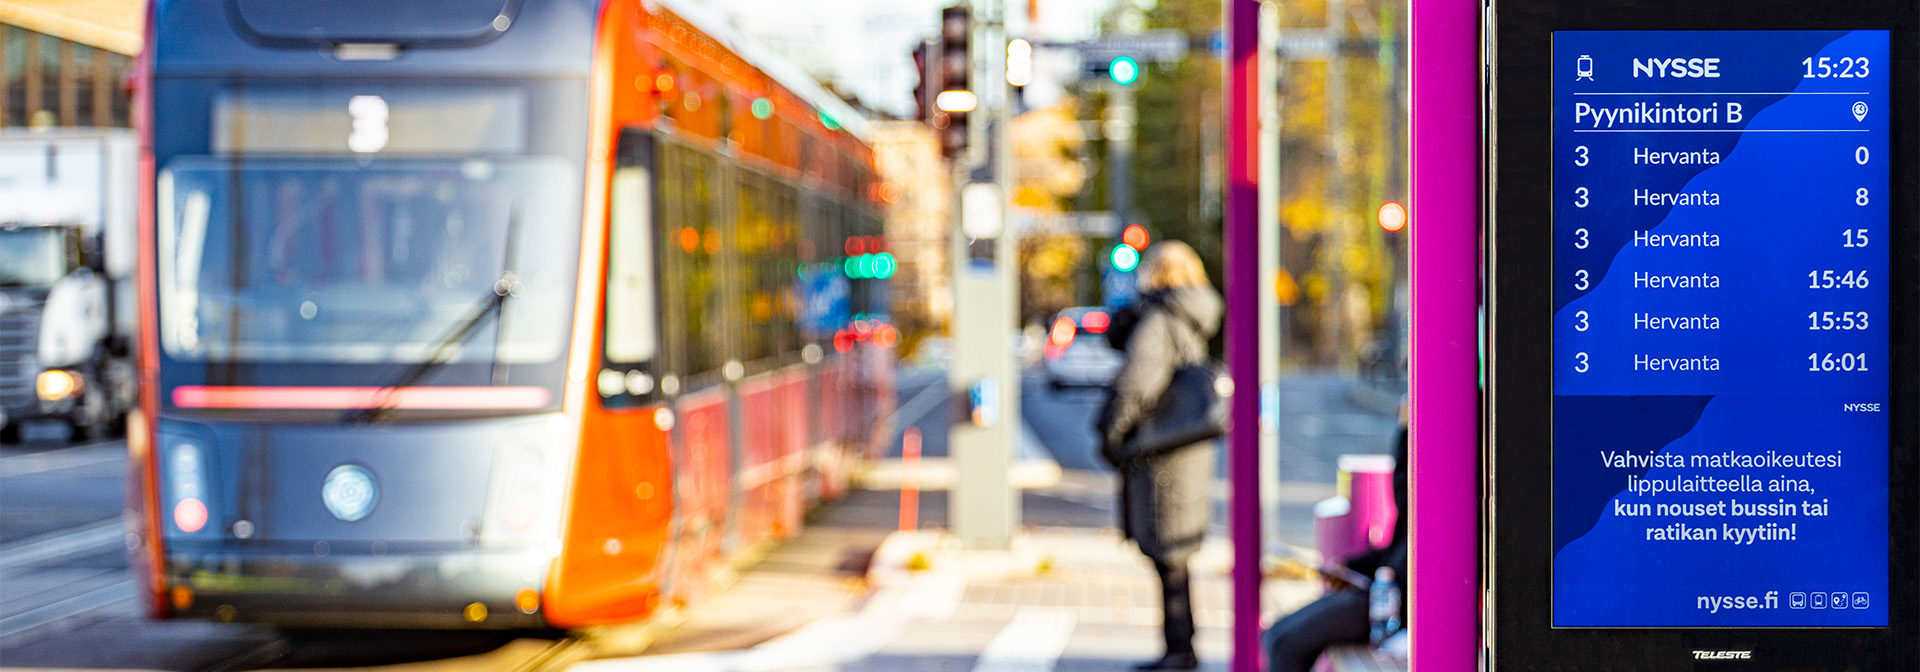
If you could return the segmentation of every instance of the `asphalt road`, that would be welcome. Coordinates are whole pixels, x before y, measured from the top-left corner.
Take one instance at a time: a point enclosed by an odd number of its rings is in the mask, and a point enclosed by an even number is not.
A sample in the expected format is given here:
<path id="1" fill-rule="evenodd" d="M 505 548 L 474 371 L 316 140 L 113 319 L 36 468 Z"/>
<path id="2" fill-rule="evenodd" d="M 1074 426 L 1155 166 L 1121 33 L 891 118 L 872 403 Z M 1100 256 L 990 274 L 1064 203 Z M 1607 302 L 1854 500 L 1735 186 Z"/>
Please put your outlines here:
<path id="1" fill-rule="evenodd" d="M 21 446 L 0 446 L 0 668 L 116 668 L 174 670 L 239 669 L 265 665 L 323 667 L 450 659 L 457 668 L 534 669 L 565 660 L 575 641 L 546 635 L 304 632 L 291 635 L 239 624 L 150 622 L 140 616 L 125 560 L 126 533 L 120 520 L 126 467 L 125 443 L 115 441 L 73 446 L 44 442 Z M 1311 544 L 1311 503 L 1330 494 L 1338 454 L 1388 451 L 1395 424 L 1391 415 L 1362 407 L 1351 400 L 1352 379 L 1331 373 L 1288 377 L 1282 384 L 1281 534 L 1295 545 Z M 1106 393 L 1098 389 L 1053 389 L 1034 371 L 1022 378 L 1022 421 L 1017 449 L 1025 457 L 1050 457 L 1071 474 L 1104 472 L 1091 422 Z M 925 456 L 944 456 L 952 399 L 942 370 L 905 369 L 898 378 L 899 426 L 919 428 Z"/>

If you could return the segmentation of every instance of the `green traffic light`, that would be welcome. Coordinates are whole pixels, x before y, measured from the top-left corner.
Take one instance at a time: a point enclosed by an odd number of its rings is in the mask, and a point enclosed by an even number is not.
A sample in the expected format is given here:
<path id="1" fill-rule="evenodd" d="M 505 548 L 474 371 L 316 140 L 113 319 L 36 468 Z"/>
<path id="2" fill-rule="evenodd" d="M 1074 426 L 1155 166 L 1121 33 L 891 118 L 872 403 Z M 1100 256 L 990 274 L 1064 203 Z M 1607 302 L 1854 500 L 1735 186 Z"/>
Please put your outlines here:
<path id="1" fill-rule="evenodd" d="M 892 277 L 897 269 L 897 263 L 893 255 L 883 252 L 873 255 L 874 267 L 871 277 L 877 279 L 887 279 Z"/>
<path id="2" fill-rule="evenodd" d="M 1121 272 L 1131 272 L 1137 267 L 1140 261 L 1140 254 L 1138 250 L 1123 243 L 1112 248 L 1110 255 L 1111 262 L 1115 269 Z"/>
<path id="3" fill-rule="evenodd" d="M 1132 85 L 1137 81 L 1140 75 L 1140 70 L 1138 62 L 1130 56 L 1120 56 L 1113 59 L 1109 64 L 1108 73 L 1111 79 L 1117 84 L 1124 86 Z"/>

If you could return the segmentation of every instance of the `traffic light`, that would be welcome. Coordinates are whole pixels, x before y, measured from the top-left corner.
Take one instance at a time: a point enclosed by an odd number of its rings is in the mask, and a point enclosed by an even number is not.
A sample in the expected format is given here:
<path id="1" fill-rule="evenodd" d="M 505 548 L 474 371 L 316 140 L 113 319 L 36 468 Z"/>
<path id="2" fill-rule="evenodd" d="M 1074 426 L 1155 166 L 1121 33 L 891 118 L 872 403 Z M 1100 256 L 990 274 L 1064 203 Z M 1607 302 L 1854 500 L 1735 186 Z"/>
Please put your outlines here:
<path id="1" fill-rule="evenodd" d="M 969 7 L 961 5 L 943 8 L 939 41 L 937 70 L 940 86 L 934 102 L 945 117 L 944 127 L 936 121 L 935 126 L 940 131 L 942 154 L 951 159 L 963 152 L 968 144 L 967 114 L 977 102 L 971 83 L 972 65 L 969 48 L 973 20 Z"/>
<path id="2" fill-rule="evenodd" d="M 1130 86 L 1137 81 L 1141 73 L 1140 66 L 1137 60 L 1130 56 L 1121 55 L 1114 58 L 1108 63 L 1107 72 L 1110 79 L 1116 84 L 1123 86 Z"/>
<path id="3" fill-rule="evenodd" d="M 1016 38 L 1009 41 L 1007 46 L 1006 79 L 1009 85 L 1018 89 L 1032 83 L 1034 75 L 1032 43 L 1025 39 Z"/>
<path id="4" fill-rule="evenodd" d="M 913 57 L 917 78 L 913 92 L 915 103 L 915 120 L 930 123 L 939 115 L 934 105 L 935 97 L 941 88 L 937 71 L 933 67 L 938 46 L 936 42 L 929 40 L 923 40 L 914 48 Z"/>
<path id="5" fill-rule="evenodd" d="M 1110 262 L 1116 271 L 1124 273 L 1134 271 L 1139 265 L 1141 258 L 1140 251 L 1124 242 L 1115 245 L 1110 251 Z"/>
<path id="6" fill-rule="evenodd" d="M 897 270 L 897 260 L 888 252 L 879 252 L 848 257 L 843 263 L 843 272 L 850 279 L 890 279 Z"/>
<path id="7" fill-rule="evenodd" d="M 1408 212 L 1404 206 L 1394 201 L 1387 201 L 1379 209 L 1377 213 L 1377 221 L 1381 228 L 1388 233 L 1397 233 L 1405 229 L 1409 220 Z"/>
<path id="8" fill-rule="evenodd" d="M 1143 225 L 1131 224 L 1124 228 L 1121 237 L 1122 243 L 1144 253 L 1150 242 L 1150 235 Z"/>

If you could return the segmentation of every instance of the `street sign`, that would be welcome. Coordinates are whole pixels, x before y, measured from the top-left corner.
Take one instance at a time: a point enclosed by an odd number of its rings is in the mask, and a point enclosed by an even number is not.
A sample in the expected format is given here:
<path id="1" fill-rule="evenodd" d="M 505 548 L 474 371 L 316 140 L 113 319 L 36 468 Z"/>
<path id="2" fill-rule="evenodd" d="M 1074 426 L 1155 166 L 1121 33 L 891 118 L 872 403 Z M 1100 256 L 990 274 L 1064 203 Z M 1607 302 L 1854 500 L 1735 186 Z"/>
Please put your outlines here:
<path id="1" fill-rule="evenodd" d="M 1330 30 L 1315 28 L 1313 29 L 1283 29 L 1279 31 L 1275 45 L 1284 58 L 1305 60 L 1325 58 L 1333 53 L 1337 46 L 1337 41 Z"/>
<path id="2" fill-rule="evenodd" d="M 1189 47 L 1189 38 L 1184 32 L 1172 29 L 1155 29 L 1133 35 L 1104 37 L 1089 41 L 1060 43 L 1053 45 L 1073 49 L 1078 52 L 1084 61 L 1105 63 L 1122 56 L 1129 56 L 1140 61 L 1149 61 L 1165 63 L 1178 61 L 1185 56 Z"/>
<path id="3" fill-rule="evenodd" d="M 1109 264 L 1102 264 L 1102 277 L 1103 305 L 1109 308 L 1119 308 L 1133 303 L 1137 298 L 1139 293 L 1135 273 L 1130 271 L 1124 272 L 1115 269 Z"/>
<path id="4" fill-rule="evenodd" d="M 800 324 L 802 331 L 812 338 L 822 338 L 830 335 L 850 320 L 850 283 L 835 264 L 818 264 L 803 270 L 797 283 L 804 299 Z"/>
<path id="5" fill-rule="evenodd" d="M 963 234 L 970 239 L 989 239 L 999 237 L 1004 230 L 1005 220 L 1001 192 L 997 184 L 986 182 L 975 182 L 963 187 L 961 193 L 961 226 Z"/>
<path id="6" fill-rule="evenodd" d="M 1111 236 L 1116 227 L 1116 221 L 1111 211 L 1078 211 L 1074 212 L 1016 214 L 1013 219 L 1016 230 L 1022 233 L 1039 233 L 1057 235 L 1075 235 L 1095 237 Z"/>

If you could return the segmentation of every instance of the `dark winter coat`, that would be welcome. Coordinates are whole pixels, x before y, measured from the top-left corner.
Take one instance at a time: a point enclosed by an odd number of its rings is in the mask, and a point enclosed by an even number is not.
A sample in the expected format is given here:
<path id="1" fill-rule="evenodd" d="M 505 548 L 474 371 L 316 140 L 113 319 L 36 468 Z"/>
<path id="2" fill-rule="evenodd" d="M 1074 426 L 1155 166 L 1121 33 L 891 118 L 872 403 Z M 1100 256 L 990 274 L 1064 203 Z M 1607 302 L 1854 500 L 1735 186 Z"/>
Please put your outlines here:
<path id="1" fill-rule="evenodd" d="M 1195 444 L 1139 461 L 1121 459 L 1116 450 L 1153 409 L 1179 366 L 1208 360 L 1208 340 L 1219 330 L 1223 308 L 1221 298 L 1209 288 L 1183 288 L 1141 298 L 1136 321 L 1130 315 L 1116 341 L 1124 343 L 1126 362 L 1114 380 L 1111 396 L 1099 416 L 1097 427 L 1104 441 L 1103 455 L 1120 471 L 1119 504 L 1122 530 L 1138 544 L 1143 553 L 1160 562 L 1183 562 L 1198 546 L 1211 521 L 1213 481 L 1217 463 L 1217 446 L 1211 441 Z"/>

